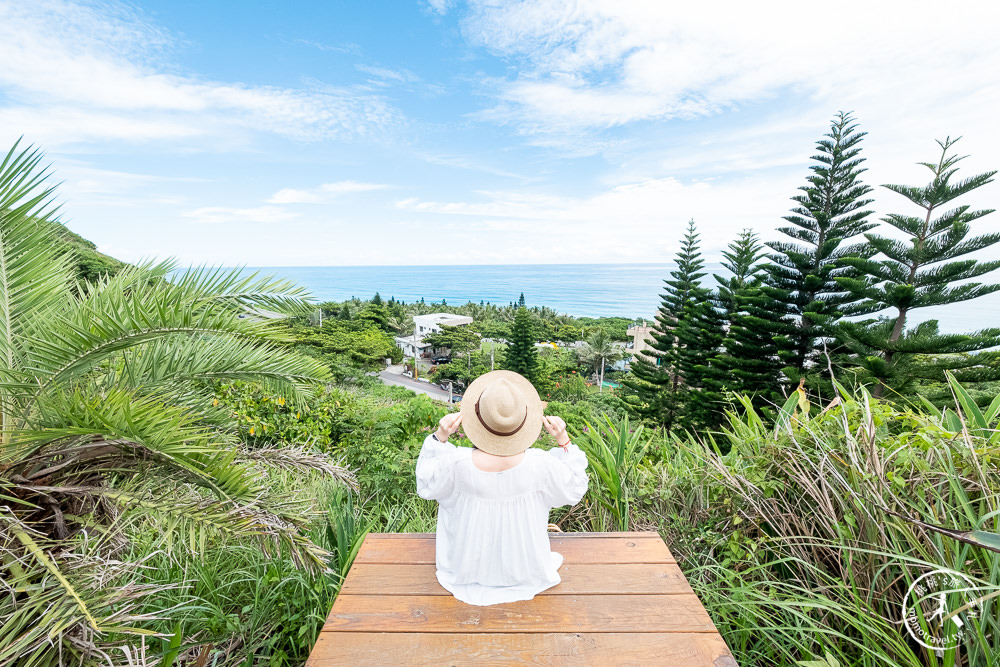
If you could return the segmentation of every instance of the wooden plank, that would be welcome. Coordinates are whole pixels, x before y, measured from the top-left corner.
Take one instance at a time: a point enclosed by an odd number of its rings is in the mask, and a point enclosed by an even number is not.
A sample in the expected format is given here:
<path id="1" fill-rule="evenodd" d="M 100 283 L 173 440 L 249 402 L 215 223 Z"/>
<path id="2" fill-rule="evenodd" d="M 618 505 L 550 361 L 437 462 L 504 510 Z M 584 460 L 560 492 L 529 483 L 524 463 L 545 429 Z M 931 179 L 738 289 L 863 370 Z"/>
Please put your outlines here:
<path id="1" fill-rule="evenodd" d="M 562 537 L 553 535 L 550 540 L 553 550 L 563 554 L 566 562 L 587 563 L 675 563 L 674 559 L 663 541 L 653 533 L 649 533 L 654 537 L 596 537 L 588 539 Z M 370 535 L 364 541 L 356 559 L 355 563 L 374 563 L 431 564 L 435 563 L 435 541 L 433 537 L 408 538 L 403 540 L 395 539 L 385 539 Z"/>
<path id="2" fill-rule="evenodd" d="M 664 563 L 606 565 L 573 563 L 566 562 L 560 568 L 561 583 L 538 595 L 623 594 L 688 594 L 693 592 L 684 575 L 676 564 Z M 451 595 L 437 582 L 434 564 L 404 564 L 354 563 L 338 595 L 368 594 L 373 595 Z"/>
<path id="3" fill-rule="evenodd" d="M 566 631 L 577 632 L 715 632 L 715 627 L 695 594 L 672 595 L 561 595 L 539 596 L 531 600 L 482 607 L 464 604 L 451 596 L 404 596 L 348 595 L 338 597 L 324 627 L 324 631 L 400 632 L 470 632 L 474 633 L 515 632 L 529 633 Z"/>
<path id="4" fill-rule="evenodd" d="M 599 665 L 603 666 L 652 665 L 695 667 L 739 667 L 721 637 L 716 634 L 698 633 L 632 633 L 614 634 L 563 633 L 523 634 L 379 633 L 323 632 L 306 667 L 332 667 L 342 665 L 436 665 L 462 666 L 501 665 Z"/>

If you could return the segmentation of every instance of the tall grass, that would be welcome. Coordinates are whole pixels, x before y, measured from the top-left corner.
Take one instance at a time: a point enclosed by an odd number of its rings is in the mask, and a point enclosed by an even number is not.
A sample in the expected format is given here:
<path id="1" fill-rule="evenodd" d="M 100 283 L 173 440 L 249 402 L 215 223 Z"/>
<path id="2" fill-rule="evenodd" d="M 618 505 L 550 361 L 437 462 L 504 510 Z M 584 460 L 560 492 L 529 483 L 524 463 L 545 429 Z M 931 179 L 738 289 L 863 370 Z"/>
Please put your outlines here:
<path id="1" fill-rule="evenodd" d="M 604 423 L 595 426 L 589 421 L 584 421 L 585 427 L 574 434 L 573 440 L 588 456 L 590 477 L 594 478 L 590 488 L 589 497 L 596 502 L 591 508 L 593 522 L 599 531 L 611 530 L 628 531 L 637 477 L 637 470 L 653 437 L 640 424 L 631 427 L 627 416 L 614 423 L 607 415 L 603 415 Z"/>
<path id="2" fill-rule="evenodd" d="M 691 582 L 742 665 L 791 664 L 828 655 L 846 665 L 906 665 L 987 667 L 1000 660 L 994 647 L 1000 640 L 1000 618 L 994 593 L 1000 589 L 1000 555 L 928 529 L 910 519 L 960 529 L 1000 533 L 1000 447 L 990 433 L 948 428 L 947 415 L 921 414 L 876 401 L 862 389 L 857 396 L 842 390 L 838 399 L 826 406 L 811 405 L 799 395 L 785 407 L 776 427 L 768 426 L 744 400 L 742 411 L 731 410 L 718 443 L 710 436 L 664 443 L 665 459 L 682 465 L 671 469 L 673 492 L 644 500 L 643 511 L 659 511 L 667 537 L 681 535 L 680 546 L 690 552 L 684 566 Z M 902 626 L 902 604 L 912 581 L 936 568 L 963 574 L 973 581 L 983 599 L 980 617 L 967 619 L 967 637 L 955 648 L 935 652 L 916 643 Z M 711 526 L 701 543 L 682 522 L 694 517 Z M 948 605 L 956 609 L 960 596 L 951 594 Z M 917 611 L 925 623 L 929 607 Z"/>

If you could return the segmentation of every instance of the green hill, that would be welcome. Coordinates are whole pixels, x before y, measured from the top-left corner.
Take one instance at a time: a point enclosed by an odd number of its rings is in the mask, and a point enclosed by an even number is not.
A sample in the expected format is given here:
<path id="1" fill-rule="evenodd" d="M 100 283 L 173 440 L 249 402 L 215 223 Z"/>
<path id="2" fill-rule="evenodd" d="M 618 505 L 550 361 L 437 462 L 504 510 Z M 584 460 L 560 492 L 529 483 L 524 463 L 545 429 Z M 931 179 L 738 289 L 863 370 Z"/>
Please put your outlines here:
<path id="1" fill-rule="evenodd" d="M 74 257 L 78 278 L 88 280 L 94 280 L 103 274 L 113 275 L 127 264 L 97 251 L 94 243 L 71 231 L 62 224 L 53 222 L 48 222 L 56 227 L 58 236 L 65 250 Z"/>

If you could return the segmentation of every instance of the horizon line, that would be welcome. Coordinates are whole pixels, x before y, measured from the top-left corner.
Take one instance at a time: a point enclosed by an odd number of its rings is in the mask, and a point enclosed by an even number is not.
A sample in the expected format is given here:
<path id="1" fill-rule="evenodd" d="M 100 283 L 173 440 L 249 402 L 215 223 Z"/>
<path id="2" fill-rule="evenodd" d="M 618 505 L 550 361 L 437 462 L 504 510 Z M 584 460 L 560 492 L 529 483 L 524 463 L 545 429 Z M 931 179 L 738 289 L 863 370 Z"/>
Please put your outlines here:
<path id="1" fill-rule="evenodd" d="M 252 265 L 246 264 L 230 265 L 222 264 L 219 268 L 270 269 L 307 268 L 423 268 L 439 268 L 443 267 L 458 268 L 503 267 L 554 266 L 584 266 L 588 267 L 601 266 L 656 266 L 675 265 L 676 261 L 666 262 L 611 262 L 603 263 L 587 262 L 565 263 L 517 263 L 505 264 L 501 263 L 491 264 L 342 264 L 320 265 Z M 710 262 L 706 261 L 706 264 L 722 264 L 718 261 Z"/>

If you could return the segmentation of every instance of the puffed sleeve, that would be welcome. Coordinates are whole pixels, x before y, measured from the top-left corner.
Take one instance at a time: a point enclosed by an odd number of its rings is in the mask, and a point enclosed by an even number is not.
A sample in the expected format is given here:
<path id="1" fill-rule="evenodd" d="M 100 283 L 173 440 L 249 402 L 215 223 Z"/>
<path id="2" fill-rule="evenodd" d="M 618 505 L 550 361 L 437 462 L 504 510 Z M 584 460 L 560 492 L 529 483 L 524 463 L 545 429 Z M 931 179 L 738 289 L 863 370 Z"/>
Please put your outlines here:
<path id="1" fill-rule="evenodd" d="M 570 443 L 565 451 L 560 446 L 547 451 L 545 457 L 547 472 L 546 487 L 544 491 L 544 496 L 551 508 L 579 502 L 587 491 L 589 479 L 586 470 L 588 463 L 586 455 L 577 445 Z"/>
<path id="2" fill-rule="evenodd" d="M 447 497 L 452 491 L 454 487 L 454 465 L 456 461 L 457 447 L 448 442 L 440 443 L 430 433 L 425 439 L 418 457 L 416 465 L 416 474 L 417 492 L 420 497 L 432 500 L 440 500 Z"/>

